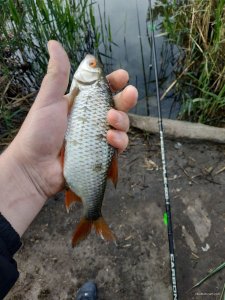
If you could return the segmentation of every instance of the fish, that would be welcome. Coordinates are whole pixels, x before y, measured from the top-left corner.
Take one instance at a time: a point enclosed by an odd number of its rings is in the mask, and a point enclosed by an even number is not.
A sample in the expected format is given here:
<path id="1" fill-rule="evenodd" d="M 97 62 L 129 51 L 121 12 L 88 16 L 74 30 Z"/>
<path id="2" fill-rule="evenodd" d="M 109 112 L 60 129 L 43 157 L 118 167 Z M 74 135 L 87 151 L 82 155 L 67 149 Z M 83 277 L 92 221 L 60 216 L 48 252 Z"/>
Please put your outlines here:
<path id="1" fill-rule="evenodd" d="M 94 55 L 87 54 L 78 67 L 73 77 L 69 93 L 70 102 L 69 107 L 68 123 L 65 138 L 64 148 L 62 152 L 63 169 L 63 173 L 67 187 L 65 194 L 65 205 L 68 212 L 72 203 L 79 202 L 83 202 L 83 215 L 79 223 L 75 229 L 72 239 L 72 247 L 76 246 L 87 237 L 93 228 L 102 239 L 116 242 L 116 237 L 103 218 L 101 210 L 108 177 L 110 178 L 116 188 L 118 177 L 118 169 L 117 150 L 107 142 L 106 135 L 108 130 L 111 128 L 107 121 L 107 113 L 114 105 L 112 93 L 100 62 Z"/>

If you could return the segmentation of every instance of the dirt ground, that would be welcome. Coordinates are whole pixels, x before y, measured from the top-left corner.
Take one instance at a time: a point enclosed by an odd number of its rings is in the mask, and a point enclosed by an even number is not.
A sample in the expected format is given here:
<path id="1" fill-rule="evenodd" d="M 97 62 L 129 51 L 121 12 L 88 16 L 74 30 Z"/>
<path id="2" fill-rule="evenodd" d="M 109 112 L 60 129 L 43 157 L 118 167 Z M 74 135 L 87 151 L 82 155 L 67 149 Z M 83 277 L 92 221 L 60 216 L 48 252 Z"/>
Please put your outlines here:
<path id="1" fill-rule="evenodd" d="M 119 163 L 120 174 L 117 190 L 113 188 L 112 183 L 108 184 L 103 207 L 103 214 L 106 220 L 118 238 L 118 245 L 110 244 L 103 241 L 93 233 L 75 249 L 71 249 L 71 239 L 74 228 L 82 213 L 82 206 L 78 204 L 67 215 L 61 194 L 47 203 L 32 225 L 23 237 L 23 245 L 16 257 L 20 274 L 20 278 L 6 299 L 21 299 L 25 300 L 46 299 L 73 299 L 78 288 L 87 280 L 92 279 L 98 284 L 100 300 L 126 300 L 130 299 L 147 300 L 166 300 L 171 299 L 170 277 L 168 253 L 167 230 L 163 222 L 164 204 L 164 197 L 159 138 L 155 136 L 149 136 L 136 131 L 131 132 L 129 149 L 120 156 Z M 223 270 L 191 292 L 187 292 L 192 286 L 206 275 L 208 271 L 224 262 L 225 244 L 225 145 L 193 143 L 189 141 L 178 141 L 166 140 L 169 182 L 176 249 L 178 286 L 180 299 L 207 299 L 219 299 L 225 280 L 225 270 Z"/>

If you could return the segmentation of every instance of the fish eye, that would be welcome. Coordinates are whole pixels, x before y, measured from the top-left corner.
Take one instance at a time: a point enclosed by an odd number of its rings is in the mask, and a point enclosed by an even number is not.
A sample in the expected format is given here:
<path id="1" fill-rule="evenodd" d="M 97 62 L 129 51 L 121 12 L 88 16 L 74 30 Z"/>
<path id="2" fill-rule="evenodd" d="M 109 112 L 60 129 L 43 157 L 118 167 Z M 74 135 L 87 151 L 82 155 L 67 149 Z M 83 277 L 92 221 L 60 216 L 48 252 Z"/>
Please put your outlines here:
<path id="1" fill-rule="evenodd" d="M 90 67 L 94 68 L 98 65 L 97 64 L 96 60 L 92 60 L 89 64 Z"/>

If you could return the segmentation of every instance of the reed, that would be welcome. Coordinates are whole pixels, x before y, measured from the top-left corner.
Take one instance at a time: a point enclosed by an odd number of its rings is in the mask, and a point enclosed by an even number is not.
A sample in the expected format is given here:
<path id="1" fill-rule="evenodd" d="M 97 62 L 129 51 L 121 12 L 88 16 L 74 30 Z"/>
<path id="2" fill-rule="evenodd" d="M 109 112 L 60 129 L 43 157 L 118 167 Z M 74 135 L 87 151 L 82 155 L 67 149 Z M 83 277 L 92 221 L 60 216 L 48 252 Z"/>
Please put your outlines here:
<path id="1" fill-rule="evenodd" d="M 110 23 L 104 24 L 97 24 L 95 15 L 94 2 L 87 0 L 67 0 L 63 1 L 57 0 L 28 0 L 20 1 L 8 0 L 6 5 L 2 6 L 2 13 L 3 17 L 0 21 L 1 40 L 2 41 L 0 50 L 2 54 L 7 47 L 9 53 L 11 53 L 14 59 L 23 66 L 27 64 L 27 68 L 35 78 L 35 82 L 39 82 L 45 71 L 48 58 L 46 46 L 48 40 L 53 39 L 60 41 L 68 53 L 72 66 L 72 73 L 80 61 L 83 57 L 85 53 L 92 52 L 100 54 L 98 50 L 101 44 L 103 44 L 110 49 L 110 44 L 112 39 L 110 29 Z M 32 76 L 28 76 L 33 80 Z"/>
<path id="2" fill-rule="evenodd" d="M 182 102 L 182 109 L 179 118 L 207 124 L 225 126 L 225 120 L 224 116 L 225 112 L 225 54 L 224 50 L 225 44 L 225 0 L 203 0 L 167 1 L 161 0 L 156 3 L 156 10 L 163 15 L 164 19 L 162 26 L 169 35 L 169 39 L 174 43 L 178 45 L 180 50 L 180 60 L 178 61 L 177 74 L 178 76 L 184 69 L 188 69 L 179 80 L 179 90 L 183 91 L 181 98 Z"/>
<path id="3" fill-rule="evenodd" d="M 193 290 L 195 288 L 199 287 L 201 285 L 210 278 L 222 270 L 224 270 L 225 266 L 225 262 L 224 262 L 212 270 L 203 278 L 190 289 L 189 291 Z M 223 287 L 220 299 L 222 300 L 222 298 L 224 294 L 225 289 L 225 285 L 224 283 L 224 287 Z M 224 300 L 224 297 L 223 299 Z"/>
<path id="4" fill-rule="evenodd" d="M 25 114 L 32 102 L 23 101 L 23 107 L 16 106 L 18 99 L 38 89 L 41 81 L 46 71 L 48 59 L 47 46 L 47 41 L 51 39 L 55 39 L 61 42 L 69 57 L 71 64 L 71 77 L 85 53 L 92 53 L 100 57 L 111 56 L 111 50 L 112 36 L 110 26 L 110 21 L 106 16 L 105 12 L 102 13 L 99 7 L 91 0 L 22 0 L 0 0 L 0 78 L 1 82 L 0 95 L 0 121 L 1 125 L 0 136 L 7 142 L 13 135 L 12 131 L 19 127 L 24 118 Z M 106 54 L 103 54 L 100 49 L 104 49 Z M 17 93 L 12 92 L 15 89 Z"/>
<path id="5" fill-rule="evenodd" d="M 34 97 L 36 93 L 32 92 L 25 95 L 23 86 L 19 84 L 15 81 L 15 76 L 11 77 L 10 73 L 6 74 L 0 76 L 0 150 L 10 142 L 13 138 L 17 132 L 20 127 L 22 121 L 25 117 L 28 111 Z M 2 70 L 2 66 L 0 63 L 0 70 Z"/>

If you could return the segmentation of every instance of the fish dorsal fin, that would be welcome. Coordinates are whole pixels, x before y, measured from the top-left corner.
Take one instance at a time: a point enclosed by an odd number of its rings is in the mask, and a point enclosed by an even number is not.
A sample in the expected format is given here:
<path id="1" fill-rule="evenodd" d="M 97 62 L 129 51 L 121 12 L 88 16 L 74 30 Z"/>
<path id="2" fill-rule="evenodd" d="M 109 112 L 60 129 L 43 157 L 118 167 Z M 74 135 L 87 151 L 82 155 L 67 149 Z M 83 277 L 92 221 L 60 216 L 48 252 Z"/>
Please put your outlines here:
<path id="1" fill-rule="evenodd" d="M 113 155 L 110 167 L 108 171 L 108 175 L 107 177 L 111 179 L 116 189 L 116 187 L 118 179 L 118 155 L 116 150 L 114 154 L 115 155 Z"/>

